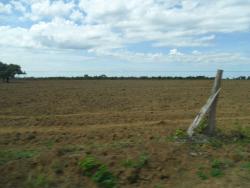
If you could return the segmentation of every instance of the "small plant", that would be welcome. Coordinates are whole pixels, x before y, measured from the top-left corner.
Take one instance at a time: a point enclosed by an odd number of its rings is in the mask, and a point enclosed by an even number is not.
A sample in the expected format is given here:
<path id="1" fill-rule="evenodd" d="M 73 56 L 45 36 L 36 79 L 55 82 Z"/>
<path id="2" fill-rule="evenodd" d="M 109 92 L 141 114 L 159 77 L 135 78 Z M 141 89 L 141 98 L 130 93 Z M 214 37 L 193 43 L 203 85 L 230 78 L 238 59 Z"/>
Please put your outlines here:
<path id="1" fill-rule="evenodd" d="M 79 163 L 80 168 L 82 169 L 87 176 L 91 176 L 93 172 L 93 170 L 97 169 L 99 166 L 99 162 L 93 157 L 89 157 L 91 156 L 84 158 L 84 160 L 81 160 Z"/>
<path id="2" fill-rule="evenodd" d="M 216 138 L 210 138 L 209 141 L 209 143 L 212 147 L 217 148 L 221 148 L 223 146 L 223 142 L 220 140 Z"/>
<path id="3" fill-rule="evenodd" d="M 48 178 L 48 177 L 42 174 L 41 174 L 37 176 L 29 176 L 26 184 L 28 186 L 26 187 L 35 188 L 46 188 L 50 187 L 51 183 L 51 182 Z"/>
<path id="4" fill-rule="evenodd" d="M 109 171 L 105 165 L 101 165 L 96 172 L 92 177 L 92 180 L 97 183 L 100 187 L 107 188 L 112 188 L 116 186 L 116 179 L 113 174 Z"/>
<path id="5" fill-rule="evenodd" d="M 163 188 L 163 186 L 159 184 L 158 184 L 153 187 L 155 188 Z"/>
<path id="6" fill-rule="evenodd" d="M 82 170 L 83 170 L 84 174 L 85 175 L 89 177 L 101 187 L 104 188 L 112 188 L 116 187 L 116 180 L 115 176 L 111 173 L 105 165 L 103 165 L 93 157 L 91 157 L 89 156 L 79 162 L 79 165 Z"/>
<path id="7" fill-rule="evenodd" d="M 221 169 L 217 168 L 212 168 L 211 171 L 211 173 L 210 173 L 212 177 L 221 177 L 223 175 L 223 171 Z"/>
<path id="8" fill-rule="evenodd" d="M 48 149 L 52 149 L 52 148 L 54 145 L 55 144 L 53 140 L 48 140 L 44 142 L 44 144 Z"/>
<path id="9" fill-rule="evenodd" d="M 195 130 L 195 132 L 200 134 L 204 133 L 206 126 L 207 128 L 208 122 L 208 117 L 204 117 L 201 121 L 198 126 Z"/>
<path id="10" fill-rule="evenodd" d="M 188 137 L 187 136 L 187 134 L 185 130 L 181 129 L 177 129 L 175 132 L 174 136 L 177 138 L 181 138 L 180 139 Z"/>
<path id="11" fill-rule="evenodd" d="M 141 168 L 147 164 L 149 159 L 148 155 L 144 154 L 142 154 L 142 156 L 141 154 L 137 160 L 128 159 L 123 162 L 123 164 L 125 167 L 136 168 Z"/>
<path id="12" fill-rule="evenodd" d="M 211 168 L 212 166 L 210 173 L 212 177 L 219 177 L 223 176 L 223 173 L 224 175 L 222 168 L 223 170 L 224 163 L 218 160 L 213 160 L 211 164 Z"/>
<path id="13" fill-rule="evenodd" d="M 27 158 L 31 158 L 37 154 L 38 153 L 32 150 L 23 150 L 19 151 L 13 150 L 2 150 L 4 151 L 0 151 L 0 165 L 2 165 L 8 162 L 9 161 L 14 160 Z"/>
<path id="14" fill-rule="evenodd" d="M 208 178 L 209 177 L 205 174 L 206 173 L 201 170 L 198 170 L 197 173 L 196 173 L 198 177 L 202 180 L 207 180 Z"/>
<path id="15" fill-rule="evenodd" d="M 213 168 L 221 168 L 223 164 L 220 160 L 215 159 L 215 160 L 212 161 L 211 166 Z"/>
<path id="16" fill-rule="evenodd" d="M 244 144 L 246 143 L 250 143 L 250 129 L 249 127 L 237 126 L 237 128 L 235 130 L 231 131 L 231 135 L 232 135 L 234 141 L 237 142 Z"/>
<path id="17" fill-rule="evenodd" d="M 245 169 L 249 171 L 250 173 L 250 162 L 245 162 L 247 163 L 243 163 L 241 166 L 242 169 Z"/>

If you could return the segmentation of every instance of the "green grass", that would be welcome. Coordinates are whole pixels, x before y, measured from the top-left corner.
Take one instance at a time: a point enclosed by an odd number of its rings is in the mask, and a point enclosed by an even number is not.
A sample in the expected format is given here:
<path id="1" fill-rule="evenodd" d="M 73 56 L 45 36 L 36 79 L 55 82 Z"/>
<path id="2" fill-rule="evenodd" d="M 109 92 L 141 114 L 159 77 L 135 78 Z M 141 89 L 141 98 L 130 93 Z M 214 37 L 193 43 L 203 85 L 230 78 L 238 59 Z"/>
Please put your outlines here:
<path id="1" fill-rule="evenodd" d="M 223 141 L 219 139 L 215 138 L 214 139 L 213 137 L 209 139 L 209 144 L 214 148 L 221 148 L 223 145 Z"/>
<path id="2" fill-rule="evenodd" d="M 79 165 L 80 167 L 83 171 L 86 176 L 90 176 L 94 173 L 92 172 L 97 169 L 100 165 L 99 161 L 98 161 L 93 157 L 89 156 L 85 158 L 79 162 Z"/>
<path id="3" fill-rule="evenodd" d="M 29 188 L 46 188 L 51 187 L 50 184 L 51 186 L 51 182 L 46 175 L 40 174 L 41 175 L 33 176 L 29 176 L 28 179 L 26 183 L 26 187 Z"/>
<path id="4" fill-rule="evenodd" d="M 186 130 L 182 129 L 176 129 L 176 131 L 172 134 L 166 137 L 166 141 L 171 141 L 171 142 L 173 141 L 184 140 L 188 138 L 188 136 Z"/>
<path id="5" fill-rule="evenodd" d="M 44 144 L 48 149 L 52 149 L 55 143 L 53 140 L 48 140 L 44 142 Z"/>
<path id="6" fill-rule="evenodd" d="M 0 165 L 3 165 L 8 162 L 14 160 L 27 158 L 31 158 L 37 154 L 37 152 L 32 150 L 20 150 L 22 151 L 18 150 L 4 150 L 0 151 Z"/>
<path id="7" fill-rule="evenodd" d="M 82 160 L 79 163 L 80 168 L 81 168 L 86 176 L 91 177 L 91 178 L 94 182 L 98 184 L 99 187 L 106 188 L 112 188 L 116 187 L 117 182 L 116 178 L 108 169 L 106 165 L 100 164 L 102 163 L 93 157 L 89 156 L 87 157 L 86 157 Z"/>
<path id="8" fill-rule="evenodd" d="M 124 167 L 135 168 L 143 168 L 146 164 L 147 166 L 149 158 L 148 155 L 144 154 L 143 154 L 141 155 L 140 155 L 138 159 L 133 159 L 135 160 L 129 159 L 127 159 L 122 163 Z"/>
<path id="9" fill-rule="evenodd" d="M 205 175 L 207 174 L 203 171 L 202 170 L 198 170 L 196 174 L 197 174 L 198 177 L 202 180 L 207 180 L 208 179 L 208 175 Z"/>
<path id="10" fill-rule="evenodd" d="M 105 165 L 101 165 L 93 176 L 91 177 L 93 181 L 97 183 L 100 187 L 107 188 L 111 188 L 116 187 L 116 179 L 113 174 L 109 171 Z"/>
<path id="11" fill-rule="evenodd" d="M 213 160 L 211 164 L 211 168 L 210 175 L 213 177 L 220 177 L 224 175 L 223 169 L 224 165 L 225 164 L 221 161 L 216 159 L 214 160 Z"/>
<path id="12" fill-rule="evenodd" d="M 241 144 L 249 144 L 250 142 L 250 127 L 245 127 L 238 125 L 237 125 L 236 129 L 232 130 L 231 132 L 232 138 L 233 136 L 233 141 L 238 143 Z"/>
<path id="13" fill-rule="evenodd" d="M 249 171 L 250 173 L 250 162 L 246 162 L 242 164 L 241 167 L 243 169 L 245 169 Z"/>
<path id="14" fill-rule="evenodd" d="M 211 176 L 214 177 L 220 177 L 224 175 L 223 171 L 221 169 L 217 168 L 212 168 L 210 172 Z"/>
<path id="15" fill-rule="evenodd" d="M 204 117 L 201 121 L 198 126 L 195 130 L 196 133 L 200 134 L 204 133 L 205 130 L 208 124 L 208 117 Z"/>

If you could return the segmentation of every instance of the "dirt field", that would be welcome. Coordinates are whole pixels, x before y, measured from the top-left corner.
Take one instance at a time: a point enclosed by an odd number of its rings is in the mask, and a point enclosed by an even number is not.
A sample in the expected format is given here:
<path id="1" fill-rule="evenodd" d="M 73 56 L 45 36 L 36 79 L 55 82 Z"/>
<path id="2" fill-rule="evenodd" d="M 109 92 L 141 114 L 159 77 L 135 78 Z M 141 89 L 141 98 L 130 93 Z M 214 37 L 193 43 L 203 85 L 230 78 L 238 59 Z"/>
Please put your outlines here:
<path id="1" fill-rule="evenodd" d="M 45 80 L 43 81 L 21 81 L 8 84 L 0 83 L 0 187 L 18 188 L 23 187 L 87 187 L 106 187 L 101 181 L 88 174 L 84 161 L 89 158 L 93 158 L 101 164 L 105 165 L 112 176 L 109 180 L 114 182 L 115 187 L 124 187 L 128 188 L 139 187 L 151 188 L 182 187 L 249 187 L 250 181 L 250 144 L 247 130 L 250 126 L 250 81 L 237 81 L 223 80 L 217 113 L 217 126 L 222 130 L 221 137 L 204 143 L 189 143 L 178 138 L 182 129 L 187 129 L 192 120 L 208 98 L 213 81 L 168 80 L 156 81 L 131 80 L 73 81 Z M 226 137 L 233 129 L 236 134 Z M 94 168 L 89 173 L 95 173 L 98 169 Z M 101 178 L 108 179 L 108 175 Z"/>

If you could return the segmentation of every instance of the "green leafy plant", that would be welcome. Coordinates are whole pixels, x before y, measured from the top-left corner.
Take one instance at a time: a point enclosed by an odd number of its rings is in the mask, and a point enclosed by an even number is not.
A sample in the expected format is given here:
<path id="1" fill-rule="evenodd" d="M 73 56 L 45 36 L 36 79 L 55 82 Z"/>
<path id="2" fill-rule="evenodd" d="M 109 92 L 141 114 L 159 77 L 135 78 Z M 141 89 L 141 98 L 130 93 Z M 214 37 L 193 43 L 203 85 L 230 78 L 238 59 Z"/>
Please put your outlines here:
<path id="1" fill-rule="evenodd" d="M 90 176 L 92 175 L 93 171 L 93 170 L 97 169 L 100 165 L 99 162 L 93 157 L 89 156 L 85 158 L 79 162 L 79 164 L 80 168 L 84 171 L 85 175 Z"/>
<path id="2" fill-rule="evenodd" d="M 213 168 L 221 168 L 223 164 L 220 160 L 215 159 L 215 160 L 212 161 L 211 166 Z"/>
<path id="3" fill-rule="evenodd" d="M 221 161 L 216 159 L 212 161 L 211 166 L 212 167 L 210 173 L 212 177 L 220 177 L 224 175 L 223 170 L 224 163 Z"/>
<path id="4" fill-rule="evenodd" d="M 141 168 L 146 165 L 147 165 L 149 159 L 148 155 L 145 154 L 141 154 L 143 155 L 140 155 L 138 159 L 134 160 L 130 159 L 126 159 L 123 163 L 123 164 L 125 167 L 136 168 Z"/>
<path id="5" fill-rule="evenodd" d="M 112 188 L 116 186 L 116 179 L 113 174 L 109 171 L 105 165 L 101 165 L 96 172 L 92 177 L 92 180 L 97 183 L 100 187 L 107 188 Z"/>
<path id="6" fill-rule="evenodd" d="M 44 142 L 44 144 L 48 149 L 52 149 L 52 148 L 54 145 L 55 144 L 53 140 L 48 140 Z"/>
<path id="7" fill-rule="evenodd" d="M 231 131 L 231 135 L 232 135 L 234 141 L 240 143 L 244 144 L 247 143 L 247 144 L 250 143 L 250 127 L 246 127 L 240 126 L 238 125 L 236 129 Z"/>
<path id="8" fill-rule="evenodd" d="M 249 171 L 250 173 L 250 162 L 246 162 L 242 164 L 241 167 L 243 169 L 245 169 Z"/>
<path id="9" fill-rule="evenodd" d="M 212 168 L 210 173 L 212 177 L 219 177 L 223 176 L 223 171 L 221 169 L 217 168 Z"/>
<path id="10" fill-rule="evenodd" d="M 220 148 L 224 145 L 223 144 L 222 140 L 221 140 L 217 138 L 210 138 L 209 140 L 209 144 L 214 148 Z"/>
<path id="11" fill-rule="evenodd" d="M 26 186 L 32 188 L 46 188 L 50 187 L 51 183 L 51 182 L 48 178 L 48 177 L 42 174 L 35 176 L 29 176 L 27 181 Z"/>
<path id="12" fill-rule="evenodd" d="M 203 180 L 207 180 L 208 178 L 209 177 L 205 174 L 206 173 L 201 170 L 198 170 L 197 173 L 196 173 L 199 178 Z"/>
<path id="13" fill-rule="evenodd" d="M 89 156 L 79 162 L 79 165 L 82 170 L 83 170 L 84 174 L 85 175 L 91 177 L 92 180 L 97 183 L 100 187 L 105 188 L 112 188 L 116 187 L 117 181 L 116 182 L 116 177 L 108 170 L 107 166 L 106 166 L 102 164 L 97 160 L 93 157 Z"/>
<path id="14" fill-rule="evenodd" d="M 174 136 L 177 138 L 181 138 L 179 139 L 183 138 L 186 138 L 187 136 L 187 134 L 185 130 L 183 129 L 177 129 L 175 132 Z"/>
<path id="15" fill-rule="evenodd" d="M 204 117 L 201 121 L 198 126 L 195 130 L 195 132 L 200 134 L 204 133 L 206 126 L 207 128 L 208 122 L 208 117 Z"/>

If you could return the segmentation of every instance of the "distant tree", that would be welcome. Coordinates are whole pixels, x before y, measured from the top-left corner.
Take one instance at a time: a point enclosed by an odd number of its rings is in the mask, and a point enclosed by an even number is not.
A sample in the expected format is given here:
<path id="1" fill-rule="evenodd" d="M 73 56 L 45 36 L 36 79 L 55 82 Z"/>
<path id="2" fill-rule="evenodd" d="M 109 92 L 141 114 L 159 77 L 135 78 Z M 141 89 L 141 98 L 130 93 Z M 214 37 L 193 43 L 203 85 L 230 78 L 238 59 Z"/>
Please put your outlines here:
<path id="1" fill-rule="evenodd" d="M 20 66 L 15 64 L 7 64 L 0 62 L 0 77 L 3 81 L 8 83 L 10 79 L 11 79 L 15 77 L 15 75 L 20 74 L 24 74 L 26 73 L 22 71 Z"/>

